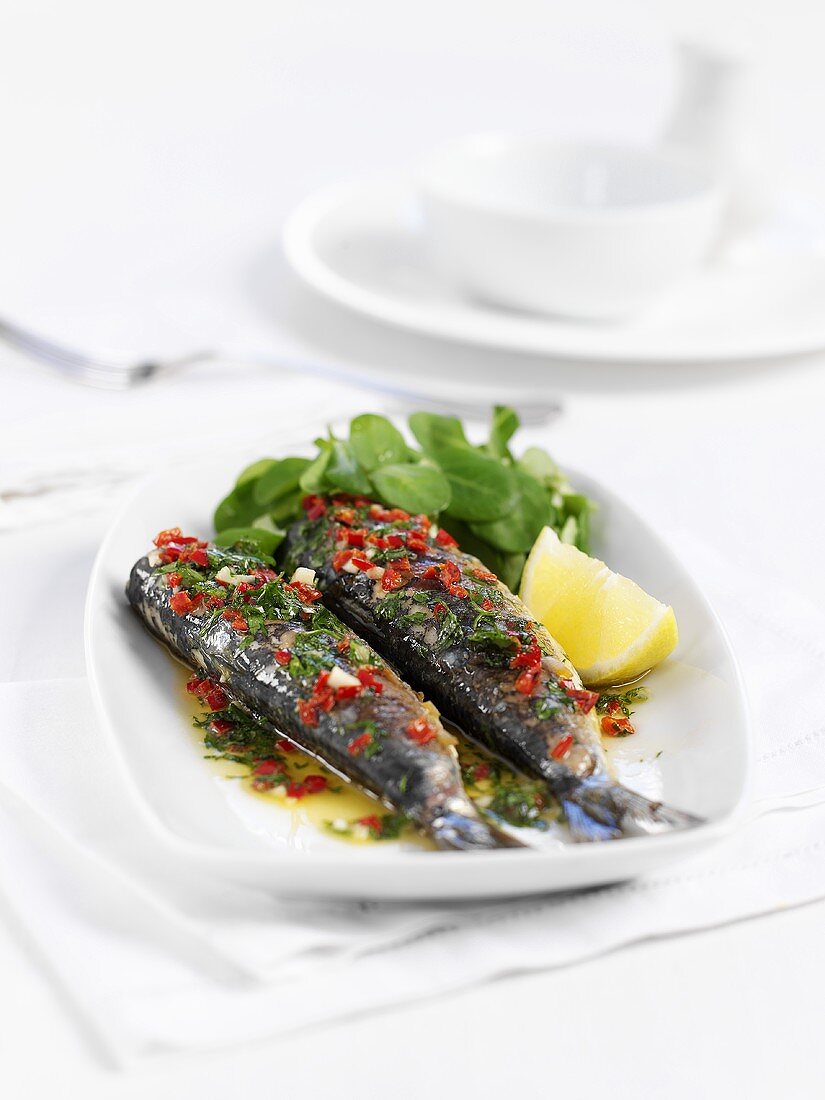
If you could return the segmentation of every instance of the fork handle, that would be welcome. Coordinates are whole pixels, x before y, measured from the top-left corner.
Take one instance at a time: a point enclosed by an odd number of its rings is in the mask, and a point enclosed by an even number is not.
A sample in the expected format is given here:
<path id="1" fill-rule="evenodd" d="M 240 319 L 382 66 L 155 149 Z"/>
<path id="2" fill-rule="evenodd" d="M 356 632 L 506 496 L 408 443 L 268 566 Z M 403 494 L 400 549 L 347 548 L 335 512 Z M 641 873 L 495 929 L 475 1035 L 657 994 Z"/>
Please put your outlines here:
<path id="1" fill-rule="evenodd" d="M 393 398 L 406 403 L 465 418 L 485 421 L 489 419 L 491 407 L 497 400 L 492 396 L 481 401 L 463 396 L 456 398 L 438 396 L 426 391 L 400 385 L 394 382 L 351 367 L 254 351 L 230 356 L 226 352 L 189 356 L 175 362 L 175 366 L 189 365 L 206 358 L 217 360 L 235 359 L 239 362 L 348 384 Z M 517 413 L 524 425 L 542 425 L 554 419 L 563 411 L 560 402 L 539 392 L 527 392 L 507 402 Z"/>

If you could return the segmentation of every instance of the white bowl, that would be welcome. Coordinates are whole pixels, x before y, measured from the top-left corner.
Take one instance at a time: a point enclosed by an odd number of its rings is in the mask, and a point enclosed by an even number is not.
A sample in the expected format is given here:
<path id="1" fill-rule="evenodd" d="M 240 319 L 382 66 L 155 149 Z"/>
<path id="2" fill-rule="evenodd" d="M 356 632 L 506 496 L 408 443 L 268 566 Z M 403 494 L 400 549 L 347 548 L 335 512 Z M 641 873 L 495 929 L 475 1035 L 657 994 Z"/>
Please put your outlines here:
<path id="1" fill-rule="evenodd" d="M 618 319 L 639 311 L 698 267 L 710 250 L 719 222 L 724 191 L 712 173 L 665 150 L 590 144 L 562 144 L 538 138 L 479 134 L 434 153 L 419 171 L 419 192 L 436 262 L 445 274 L 478 298 L 512 308 L 592 320 Z"/>

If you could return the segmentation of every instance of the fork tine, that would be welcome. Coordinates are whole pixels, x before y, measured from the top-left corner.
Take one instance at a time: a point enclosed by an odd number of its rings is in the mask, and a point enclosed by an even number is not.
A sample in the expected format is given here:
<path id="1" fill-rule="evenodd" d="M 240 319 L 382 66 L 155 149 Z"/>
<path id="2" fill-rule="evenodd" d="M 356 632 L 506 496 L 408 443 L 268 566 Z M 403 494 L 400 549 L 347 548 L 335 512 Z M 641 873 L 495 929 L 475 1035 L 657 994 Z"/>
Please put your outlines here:
<path id="1" fill-rule="evenodd" d="M 109 360 L 92 359 L 87 355 L 45 339 L 0 318 L 0 338 L 23 352 L 52 365 L 88 384 L 104 386 L 108 388 L 126 388 L 152 372 L 151 365 L 140 365 L 140 371 L 125 363 L 119 363 Z"/>
<path id="2" fill-rule="evenodd" d="M 57 345 L 46 339 L 11 324 L 4 320 L 0 320 L 0 336 L 13 345 L 23 350 L 48 359 L 56 363 L 60 362 L 81 366 L 107 370 L 117 369 L 114 364 L 91 360 L 85 355 L 66 347 Z"/>

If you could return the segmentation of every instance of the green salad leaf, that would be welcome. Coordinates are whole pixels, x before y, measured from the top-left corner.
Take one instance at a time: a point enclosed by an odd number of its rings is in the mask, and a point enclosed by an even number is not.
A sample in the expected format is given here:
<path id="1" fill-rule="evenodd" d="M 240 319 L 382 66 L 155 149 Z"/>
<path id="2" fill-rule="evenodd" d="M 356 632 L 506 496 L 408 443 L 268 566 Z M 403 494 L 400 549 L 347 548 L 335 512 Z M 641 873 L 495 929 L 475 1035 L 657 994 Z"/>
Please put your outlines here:
<path id="1" fill-rule="evenodd" d="M 496 458 L 513 460 L 507 445 L 518 428 L 519 424 L 518 417 L 514 410 L 506 406 L 496 406 L 493 411 L 493 415 L 489 439 L 485 449 Z"/>
<path id="2" fill-rule="evenodd" d="M 362 468 L 369 473 L 384 466 L 393 465 L 405 462 L 410 457 L 411 452 L 400 432 L 387 418 L 373 414 L 362 414 L 351 422 L 349 440 L 350 446 L 355 457 Z"/>
<path id="3" fill-rule="evenodd" d="M 399 463 L 374 470 L 372 481 L 380 499 L 411 513 L 424 513 L 436 516 L 447 507 L 451 498 L 451 487 L 446 477 L 438 468 L 425 464 Z"/>
<path id="4" fill-rule="evenodd" d="M 253 497 L 261 505 L 268 505 L 299 488 L 299 479 L 310 464 L 308 459 L 297 457 L 291 457 L 278 461 L 270 460 L 254 480 Z M 255 467 L 249 467 L 244 474 L 248 474 Z"/>
<path id="5" fill-rule="evenodd" d="M 549 496 L 542 485 L 520 468 L 514 465 L 510 471 L 515 485 L 516 493 L 513 505 L 503 517 L 486 523 L 476 523 L 471 525 L 472 532 L 483 542 L 488 543 L 499 550 L 512 553 L 529 552 L 543 527 L 551 524 L 556 514 Z"/>
<path id="6" fill-rule="evenodd" d="M 467 552 L 475 555 L 510 588 L 517 589 L 527 555 L 544 525 L 553 528 L 561 539 L 588 553 L 592 501 L 576 491 L 543 448 L 529 447 L 520 456 L 511 449 L 519 424 L 517 413 L 505 405 L 494 408 L 487 441 L 477 446 L 470 441 L 459 418 L 421 411 L 410 415 L 408 425 L 418 447 L 413 446 L 389 419 L 368 412 L 352 419 L 347 439 L 332 434 L 315 440 L 316 453 L 309 457 L 261 458 L 240 472 L 232 489 L 216 508 L 214 520 L 219 546 L 239 542 L 256 546 L 269 557 L 276 550 L 290 524 L 302 515 L 301 501 L 305 495 L 340 492 L 369 497 L 413 513 L 425 513 L 444 526 Z"/>
<path id="7" fill-rule="evenodd" d="M 285 536 L 285 531 L 279 529 L 269 530 L 264 527 L 249 527 L 231 528 L 217 533 L 213 540 L 217 546 L 228 548 L 241 544 L 248 545 L 254 550 L 262 553 L 268 557 L 272 555 Z"/>
<path id="8" fill-rule="evenodd" d="M 332 438 L 331 443 L 330 459 L 326 465 L 324 477 L 329 489 L 342 491 L 354 495 L 369 494 L 371 488 L 369 477 L 356 458 L 351 447 L 348 442 Z"/>

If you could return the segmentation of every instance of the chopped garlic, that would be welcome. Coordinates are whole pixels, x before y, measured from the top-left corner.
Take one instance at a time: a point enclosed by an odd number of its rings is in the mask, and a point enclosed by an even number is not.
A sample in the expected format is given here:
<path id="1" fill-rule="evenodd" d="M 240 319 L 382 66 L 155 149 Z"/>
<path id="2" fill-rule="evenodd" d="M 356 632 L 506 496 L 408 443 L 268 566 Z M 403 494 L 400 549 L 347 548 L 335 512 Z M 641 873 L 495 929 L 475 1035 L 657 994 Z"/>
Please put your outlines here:
<path id="1" fill-rule="evenodd" d="M 315 586 L 316 578 L 316 571 L 305 567 L 298 567 L 293 574 L 290 583 L 303 583 L 311 586 Z"/>
<path id="2" fill-rule="evenodd" d="M 356 686 L 360 685 L 360 681 L 353 675 L 336 665 L 331 669 L 328 681 L 328 685 L 334 689 L 346 686 Z"/>
<path id="3" fill-rule="evenodd" d="M 242 574 L 233 574 L 228 566 L 224 566 L 215 574 L 215 580 L 226 585 L 231 585 L 235 586 L 241 583 L 254 583 L 257 579 L 254 575 Z"/>
<path id="4" fill-rule="evenodd" d="M 352 834 L 353 838 L 360 841 L 364 841 L 370 839 L 370 832 L 368 826 L 356 822 L 352 827 Z"/>

